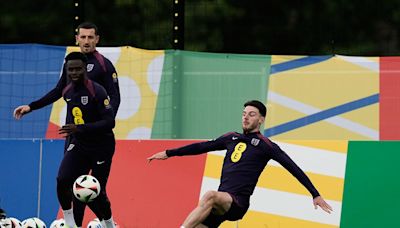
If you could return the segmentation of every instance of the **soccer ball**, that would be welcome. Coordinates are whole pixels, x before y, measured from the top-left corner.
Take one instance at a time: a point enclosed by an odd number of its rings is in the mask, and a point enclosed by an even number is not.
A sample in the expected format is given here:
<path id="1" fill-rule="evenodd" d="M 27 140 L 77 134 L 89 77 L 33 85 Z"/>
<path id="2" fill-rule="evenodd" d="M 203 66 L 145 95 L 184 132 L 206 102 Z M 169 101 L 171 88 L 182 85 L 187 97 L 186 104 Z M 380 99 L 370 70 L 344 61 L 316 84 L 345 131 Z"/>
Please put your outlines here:
<path id="1" fill-rule="evenodd" d="M 0 220 L 0 228 L 10 228 L 11 226 L 11 220 L 8 218 L 3 218 L 1 219 Z"/>
<path id="2" fill-rule="evenodd" d="M 96 218 L 94 219 L 88 223 L 87 228 L 103 228 L 103 227 L 100 222 L 98 218 Z"/>
<path id="3" fill-rule="evenodd" d="M 38 218 L 34 217 L 33 218 L 29 218 L 24 220 L 22 223 L 22 228 L 46 228 L 46 226 L 44 222 Z"/>
<path id="4" fill-rule="evenodd" d="M 87 203 L 92 202 L 99 194 L 101 189 L 100 188 L 100 184 L 98 180 L 94 177 L 90 175 L 83 175 L 79 177 L 78 177 L 74 183 L 73 186 L 73 192 L 75 197 L 82 202 Z"/>
<path id="5" fill-rule="evenodd" d="M 22 226 L 21 220 L 20 222 L 18 219 L 11 217 L 7 219 L 9 219 L 10 220 L 11 224 L 12 225 L 8 228 L 21 228 Z"/>
<path id="6" fill-rule="evenodd" d="M 65 220 L 61 218 L 62 219 L 55 220 L 51 223 L 50 228 L 61 228 L 66 227 Z"/>

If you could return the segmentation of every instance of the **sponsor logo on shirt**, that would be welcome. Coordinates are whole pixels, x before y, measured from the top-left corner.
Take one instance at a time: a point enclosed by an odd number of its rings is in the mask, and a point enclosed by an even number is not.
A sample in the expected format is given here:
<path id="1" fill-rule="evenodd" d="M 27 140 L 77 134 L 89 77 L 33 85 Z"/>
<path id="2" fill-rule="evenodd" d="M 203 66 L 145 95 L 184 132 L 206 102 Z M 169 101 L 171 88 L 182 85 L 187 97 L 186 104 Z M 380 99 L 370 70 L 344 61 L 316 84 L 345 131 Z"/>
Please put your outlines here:
<path id="1" fill-rule="evenodd" d="M 76 145 L 72 144 L 68 144 L 70 145 L 68 146 L 67 151 L 71 151 L 74 147 Z"/>
<path id="2" fill-rule="evenodd" d="M 241 142 L 240 142 L 235 146 L 234 150 L 231 155 L 231 161 L 235 163 L 239 161 L 240 161 L 241 158 L 243 153 L 246 150 L 247 146 L 245 143 Z"/>

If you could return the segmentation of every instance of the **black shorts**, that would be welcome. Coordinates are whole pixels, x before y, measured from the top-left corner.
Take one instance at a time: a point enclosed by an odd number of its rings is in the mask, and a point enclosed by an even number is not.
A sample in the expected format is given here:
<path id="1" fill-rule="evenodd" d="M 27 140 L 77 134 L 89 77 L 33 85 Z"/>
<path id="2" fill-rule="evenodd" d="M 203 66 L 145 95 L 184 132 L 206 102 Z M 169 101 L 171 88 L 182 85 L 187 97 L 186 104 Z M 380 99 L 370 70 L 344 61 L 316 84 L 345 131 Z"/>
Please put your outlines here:
<path id="1" fill-rule="evenodd" d="M 72 187 L 72 184 L 80 175 L 89 174 L 89 171 L 92 170 L 91 174 L 99 180 L 102 190 L 105 189 L 106 184 L 108 180 L 109 175 L 113 156 L 115 148 L 115 143 L 111 142 L 107 147 L 105 146 L 101 148 L 96 147 L 94 148 L 88 148 L 82 147 L 78 141 L 73 137 L 69 137 L 69 140 L 66 142 L 65 147 L 64 156 L 59 167 L 57 179 L 65 181 L 70 182 Z"/>
<path id="2" fill-rule="evenodd" d="M 231 196 L 233 200 L 231 206 L 227 212 L 225 214 L 221 215 L 217 215 L 212 212 L 214 211 L 211 211 L 211 212 L 207 218 L 201 223 L 209 228 L 216 228 L 223 222 L 227 220 L 230 221 L 235 221 L 240 219 L 244 216 L 247 211 L 249 206 L 240 204 L 240 202 L 244 202 L 240 199 L 241 197 L 236 196 L 230 193 L 229 193 Z"/>

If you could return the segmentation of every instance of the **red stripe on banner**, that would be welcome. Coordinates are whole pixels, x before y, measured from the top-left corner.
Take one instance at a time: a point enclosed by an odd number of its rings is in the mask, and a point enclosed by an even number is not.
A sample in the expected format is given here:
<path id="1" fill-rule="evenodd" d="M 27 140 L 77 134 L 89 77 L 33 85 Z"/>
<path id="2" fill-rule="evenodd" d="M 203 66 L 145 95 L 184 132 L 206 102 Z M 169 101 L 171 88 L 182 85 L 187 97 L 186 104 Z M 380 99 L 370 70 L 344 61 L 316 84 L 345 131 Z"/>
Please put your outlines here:
<path id="1" fill-rule="evenodd" d="M 107 187 L 107 192 L 110 199 L 114 219 L 120 228 L 131 227 L 179 227 L 186 217 L 197 205 L 199 200 L 202 180 L 205 167 L 206 158 L 206 154 L 193 156 L 177 157 L 170 158 L 162 161 L 153 161 L 148 165 L 147 158 L 157 152 L 170 148 L 174 148 L 198 141 L 190 140 L 118 140 Z M 85 215 L 82 227 L 85 227 L 95 216 L 89 208 L 86 208 Z M 57 218 L 63 218 L 61 207 L 57 213 Z"/>
<path id="2" fill-rule="evenodd" d="M 381 57 L 380 60 L 380 127 L 380 140 L 400 140 L 400 123 L 399 119 L 400 113 L 400 57 Z"/>
<path id="3" fill-rule="evenodd" d="M 120 227 L 179 227 L 186 217 L 191 211 L 198 204 L 206 158 L 206 154 L 194 156 L 175 157 L 162 161 L 152 161 L 149 165 L 146 158 L 157 152 L 170 148 L 174 148 L 197 141 L 181 140 L 118 140 L 107 188 L 107 192 L 111 202 L 113 213 L 113 217 Z M 86 209 L 87 215 L 85 218 L 83 225 L 87 224 L 94 216 L 90 209 Z"/>
<path id="4" fill-rule="evenodd" d="M 46 135 L 46 139 L 63 139 L 62 135 L 58 134 L 58 132 L 59 128 L 61 127 L 49 121 L 47 130 Z"/>

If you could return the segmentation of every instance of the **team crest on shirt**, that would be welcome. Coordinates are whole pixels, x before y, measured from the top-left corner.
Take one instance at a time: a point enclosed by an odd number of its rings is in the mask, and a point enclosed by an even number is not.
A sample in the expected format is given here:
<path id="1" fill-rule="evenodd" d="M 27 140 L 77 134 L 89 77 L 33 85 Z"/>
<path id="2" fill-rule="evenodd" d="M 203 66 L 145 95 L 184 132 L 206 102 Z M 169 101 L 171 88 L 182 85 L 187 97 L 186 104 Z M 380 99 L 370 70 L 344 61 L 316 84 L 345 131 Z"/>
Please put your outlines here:
<path id="1" fill-rule="evenodd" d="M 94 64 L 87 64 L 87 72 L 91 72 L 93 70 L 94 66 Z"/>
<path id="2" fill-rule="evenodd" d="M 87 105 L 88 103 L 88 96 L 81 96 L 81 102 L 83 105 Z"/>
<path id="3" fill-rule="evenodd" d="M 251 143 L 252 145 L 257 146 L 259 144 L 260 140 L 255 138 L 252 138 Z"/>

